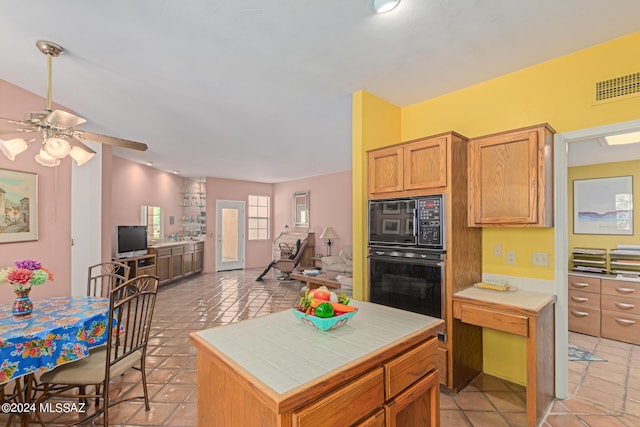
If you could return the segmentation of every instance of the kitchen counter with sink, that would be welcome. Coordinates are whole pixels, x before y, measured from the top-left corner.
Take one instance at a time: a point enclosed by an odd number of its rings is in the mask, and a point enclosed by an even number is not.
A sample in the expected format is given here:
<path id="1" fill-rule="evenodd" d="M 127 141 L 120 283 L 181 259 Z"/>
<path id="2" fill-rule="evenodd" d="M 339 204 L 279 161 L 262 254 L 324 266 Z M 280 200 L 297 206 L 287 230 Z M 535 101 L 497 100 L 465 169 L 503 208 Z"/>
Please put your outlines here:
<path id="1" fill-rule="evenodd" d="M 445 323 L 439 319 L 376 304 L 354 300 L 351 304 L 359 309 L 357 315 L 341 327 L 327 332 L 318 331 L 297 319 L 289 310 L 228 325 L 191 333 L 190 341 L 197 348 L 198 388 L 198 426 L 235 425 L 287 426 L 345 425 L 394 425 L 392 421 L 401 425 L 409 420 L 418 420 L 416 425 L 439 426 L 439 388 L 437 362 L 437 333 L 443 329 Z M 419 400 L 423 401 L 418 405 L 410 405 Z M 419 407 L 429 409 L 420 413 Z"/>

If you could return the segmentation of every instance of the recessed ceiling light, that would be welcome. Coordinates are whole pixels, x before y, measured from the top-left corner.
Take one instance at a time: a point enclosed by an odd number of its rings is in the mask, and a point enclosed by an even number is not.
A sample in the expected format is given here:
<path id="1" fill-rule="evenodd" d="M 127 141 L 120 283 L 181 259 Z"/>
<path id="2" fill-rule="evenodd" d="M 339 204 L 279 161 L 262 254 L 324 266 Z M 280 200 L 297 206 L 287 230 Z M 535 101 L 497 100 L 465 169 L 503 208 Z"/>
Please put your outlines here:
<path id="1" fill-rule="evenodd" d="M 153 166 L 153 163 L 148 161 L 144 163 L 148 166 Z"/>
<path id="2" fill-rule="evenodd" d="M 394 9 L 400 2 L 400 0 L 368 0 L 369 8 L 374 12 L 379 14 L 388 12 Z"/>
<path id="3" fill-rule="evenodd" d="M 614 135 L 606 136 L 603 139 L 607 145 L 620 145 L 631 144 L 640 142 L 640 131 L 636 131 L 638 132 L 633 132 Z"/>
<path id="4" fill-rule="evenodd" d="M 179 173 L 179 171 L 175 170 L 173 171 L 172 172 L 172 173 L 178 175 Z"/>

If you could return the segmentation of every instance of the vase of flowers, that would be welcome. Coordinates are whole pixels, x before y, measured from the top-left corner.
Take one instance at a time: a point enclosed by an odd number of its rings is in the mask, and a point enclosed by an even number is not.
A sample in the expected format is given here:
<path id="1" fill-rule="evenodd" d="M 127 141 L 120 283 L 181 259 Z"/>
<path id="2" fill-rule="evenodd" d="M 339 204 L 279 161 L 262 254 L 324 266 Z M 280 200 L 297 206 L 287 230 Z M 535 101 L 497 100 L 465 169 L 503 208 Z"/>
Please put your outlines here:
<path id="1" fill-rule="evenodd" d="M 16 261 L 13 266 L 0 270 L 0 283 L 7 282 L 12 285 L 16 295 L 16 299 L 13 306 L 13 314 L 18 316 L 30 314 L 33 308 L 33 305 L 30 299 L 30 292 L 33 286 L 37 286 L 42 285 L 50 280 L 53 281 L 53 276 L 38 260 L 26 259 L 24 260 Z"/>

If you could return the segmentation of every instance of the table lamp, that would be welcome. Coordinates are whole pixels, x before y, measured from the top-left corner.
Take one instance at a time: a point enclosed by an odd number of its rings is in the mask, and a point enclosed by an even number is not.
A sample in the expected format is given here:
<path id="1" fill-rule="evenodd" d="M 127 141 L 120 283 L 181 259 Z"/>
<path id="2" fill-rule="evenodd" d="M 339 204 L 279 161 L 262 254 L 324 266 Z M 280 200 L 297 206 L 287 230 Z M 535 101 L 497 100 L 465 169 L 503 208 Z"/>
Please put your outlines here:
<path id="1" fill-rule="evenodd" d="M 331 256 L 331 247 L 333 243 L 334 240 L 338 238 L 337 234 L 332 227 L 326 227 L 323 231 L 319 237 L 320 239 L 325 240 L 326 243 L 328 247 L 327 252 L 327 256 Z"/>

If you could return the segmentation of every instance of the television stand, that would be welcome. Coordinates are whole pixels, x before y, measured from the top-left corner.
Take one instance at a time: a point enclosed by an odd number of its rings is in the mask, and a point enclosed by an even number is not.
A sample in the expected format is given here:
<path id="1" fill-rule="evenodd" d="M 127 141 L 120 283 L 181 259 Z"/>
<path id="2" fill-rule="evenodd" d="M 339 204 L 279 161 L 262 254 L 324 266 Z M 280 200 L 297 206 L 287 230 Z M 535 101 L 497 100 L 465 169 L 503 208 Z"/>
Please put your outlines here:
<path id="1" fill-rule="evenodd" d="M 156 254 L 148 254 L 140 256 L 125 258 L 114 258 L 113 261 L 120 262 L 129 266 L 131 270 L 129 279 L 142 275 L 157 275 L 156 264 Z"/>

